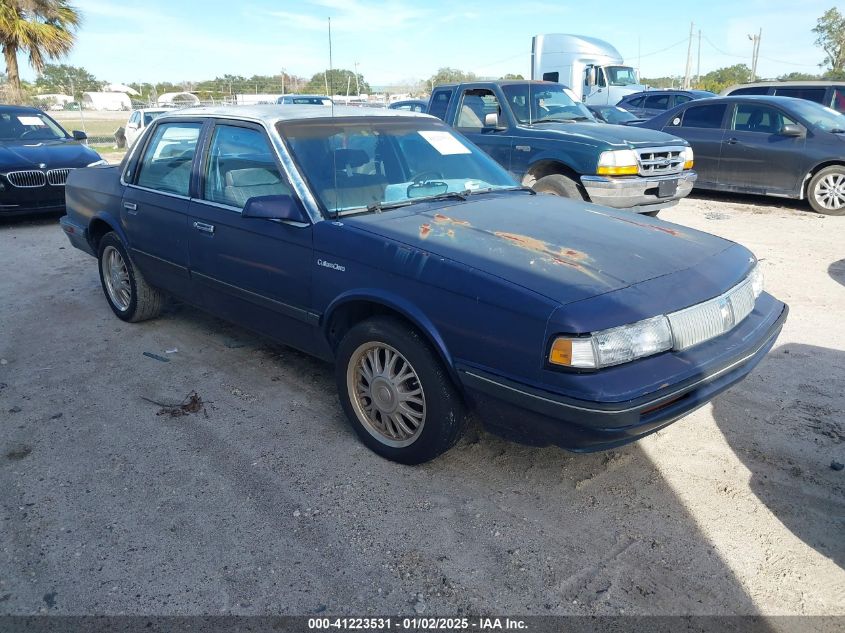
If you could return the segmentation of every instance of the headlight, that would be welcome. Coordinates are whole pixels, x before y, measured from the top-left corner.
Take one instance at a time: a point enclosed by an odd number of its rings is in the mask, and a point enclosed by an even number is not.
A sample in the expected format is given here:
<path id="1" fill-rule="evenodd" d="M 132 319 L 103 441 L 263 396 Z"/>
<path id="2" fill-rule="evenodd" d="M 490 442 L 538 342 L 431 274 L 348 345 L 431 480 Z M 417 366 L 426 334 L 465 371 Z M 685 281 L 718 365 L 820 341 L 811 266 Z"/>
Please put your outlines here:
<path id="1" fill-rule="evenodd" d="M 603 152 L 599 158 L 597 170 L 597 174 L 602 175 L 635 175 L 639 173 L 638 159 L 637 154 L 632 150 L 617 150 Z"/>
<path id="2" fill-rule="evenodd" d="M 91 167 L 103 165 L 109 165 L 108 161 L 104 159 L 100 159 L 85 166 L 90 167 Z"/>
<path id="3" fill-rule="evenodd" d="M 694 164 L 694 155 L 692 147 L 685 147 L 681 155 L 683 157 L 684 161 L 683 169 L 691 169 Z"/>
<path id="4" fill-rule="evenodd" d="M 750 273 L 749 278 L 751 282 L 753 294 L 755 299 L 758 298 L 763 291 L 764 287 L 764 276 L 760 265 L 758 262 Z"/>
<path id="5" fill-rule="evenodd" d="M 556 365 L 578 368 L 600 368 L 623 363 L 671 349 L 673 345 L 672 335 L 668 319 L 662 315 L 631 324 L 596 332 L 589 337 L 580 338 L 558 337 L 553 343 L 549 357 L 549 362 Z"/>

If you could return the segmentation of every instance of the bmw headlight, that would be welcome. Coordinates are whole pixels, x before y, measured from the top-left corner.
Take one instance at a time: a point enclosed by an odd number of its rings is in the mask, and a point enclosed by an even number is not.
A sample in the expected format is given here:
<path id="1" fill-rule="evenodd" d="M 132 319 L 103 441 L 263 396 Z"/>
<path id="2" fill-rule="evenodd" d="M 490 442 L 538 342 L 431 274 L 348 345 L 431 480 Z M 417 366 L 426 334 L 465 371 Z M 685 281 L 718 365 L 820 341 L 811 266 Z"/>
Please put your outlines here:
<path id="1" fill-rule="evenodd" d="M 595 369 L 624 363 L 671 349 L 673 345 L 672 334 L 668 319 L 661 315 L 631 324 L 592 333 L 589 337 L 572 338 L 568 337 L 557 337 L 553 342 L 548 360 L 551 364 L 575 368 Z"/>
<path id="2" fill-rule="evenodd" d="M 90 167 L 92 167 L 104 165 L 109 165 L 108 161 L 104 159 L 100 159 L 85 166 Z"/>

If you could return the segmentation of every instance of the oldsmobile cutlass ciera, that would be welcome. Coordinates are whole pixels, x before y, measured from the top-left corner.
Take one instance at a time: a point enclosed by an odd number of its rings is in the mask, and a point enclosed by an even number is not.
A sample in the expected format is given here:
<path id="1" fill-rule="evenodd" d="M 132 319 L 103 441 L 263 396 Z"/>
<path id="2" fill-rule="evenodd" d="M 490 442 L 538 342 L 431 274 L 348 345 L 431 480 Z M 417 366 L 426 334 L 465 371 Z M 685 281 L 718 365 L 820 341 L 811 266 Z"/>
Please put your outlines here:
<path id="1" fill-rule="evenodd" d="M 459 438 L 470 410 L 476 409 L 489 428 L 512 439 L 585 451 L 619 446 L 666 426 L 743 378 L 771 348 L 786 318 L 787 306 L 763 291 L 762 275 L 753 254 L 738 244 L 662 221 L 523 189 L 484 152 L 431 116 L 388 110 L 262 106 L 183 110 L 157 118 L 121 165 L 72 171 L 67 184 L 67 214 L 60 223 L 73 245 L 97 257 L 104 294 L 117 317 L 135 323 L 158 315 L 165 292 L 335 364 L 341 405 L 361 440 L 378 454 L 403 463 L 421 463 L 443 453 Z"/>

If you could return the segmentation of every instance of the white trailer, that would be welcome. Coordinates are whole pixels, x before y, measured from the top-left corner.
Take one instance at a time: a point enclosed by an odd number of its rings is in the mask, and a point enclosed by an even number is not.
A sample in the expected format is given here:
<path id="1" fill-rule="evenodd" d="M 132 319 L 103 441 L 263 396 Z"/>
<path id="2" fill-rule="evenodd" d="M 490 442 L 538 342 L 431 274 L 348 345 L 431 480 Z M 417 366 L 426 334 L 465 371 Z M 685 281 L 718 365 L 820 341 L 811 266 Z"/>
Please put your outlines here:
<path id="1" fill-rule="evenodd" d="M 625 95 L 646 89 L 640 83 L 635 69 L 624 64 L 622 56 L 611 44 L 596 38 L 570 34 L 545 34 L 532 37 L 532 79 L 540 79 L 565 84 L 584 102 L 591 105 L 616 105 Z"/>

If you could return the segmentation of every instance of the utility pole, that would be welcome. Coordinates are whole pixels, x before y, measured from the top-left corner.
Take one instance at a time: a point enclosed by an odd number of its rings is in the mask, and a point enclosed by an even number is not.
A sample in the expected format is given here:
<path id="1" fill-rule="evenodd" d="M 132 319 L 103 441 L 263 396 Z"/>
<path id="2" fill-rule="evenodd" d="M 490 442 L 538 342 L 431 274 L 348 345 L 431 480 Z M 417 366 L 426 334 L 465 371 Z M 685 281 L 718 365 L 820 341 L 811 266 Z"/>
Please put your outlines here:
<path id="1" fill-rule="evenodd" d="M 700 89 L 700 84 L 701 78 L 700 73 L 701 51 L 701 28 L 698 31 L 698 46 L 697 57 L 696 80 L 696 87 Z"/>
<path id="2" fill-rule="evenodd" d="M 354 64 L 355 71 L 356 87 L 356 95 L 360 96 L 360 91 L 358 75 L 358 69 L 359 63 L 356 61 Z"/>
<path id="3" fill-rule="evenodd" d="M 687 56 L 685 73 L 683 85 L 683 89 L 689 89 L 690 85 L 691 65 L 692 42 L 693 38 L 694 24 L 692 21 L 691 23 L 688 44 L 688 49 Z"/>
<path id="4" fill-rule="evenodd" d="M 285 94 L 285 68 L 282 68 L 282 94 Z"/>
<path id="5" fill-rule="evenodd" d="M 762 28 L 760 28 L 757 35 L 748 35 L 748 39 L 752 41 L 752 59 L 751 80 L 752 82 L 756 80 L 756 71 L 759 54 L 760 43 L 762 32 Z"/>
<path id="6" fill-rule="evenodd" d="M 329 70 L 331 71 L 333 70 L 332 61 L 332 49 L 331 26 L 331 20 L 329 16 L 328 21 L 328 28 L 329 50 Z M 332 96 L 329 90 L 328 83 L 327 74 L 325 75 L 326 81 L 326 95 L 330 97 Z"/>

